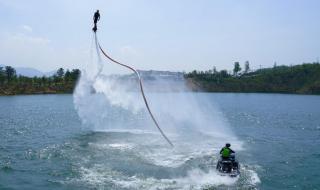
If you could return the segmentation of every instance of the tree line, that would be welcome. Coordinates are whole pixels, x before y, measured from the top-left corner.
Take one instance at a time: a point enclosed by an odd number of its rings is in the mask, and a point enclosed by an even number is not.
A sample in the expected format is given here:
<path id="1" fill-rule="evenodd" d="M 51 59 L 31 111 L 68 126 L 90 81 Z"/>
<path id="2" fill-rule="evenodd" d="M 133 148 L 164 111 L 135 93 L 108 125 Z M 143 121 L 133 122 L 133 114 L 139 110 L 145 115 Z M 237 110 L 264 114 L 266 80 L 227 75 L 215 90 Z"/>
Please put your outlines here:
<path id="1" fill-rule="evenodd" d="M 204 77 L 204 78 L 208 77 L 211 79 L 224 78 L 232 76 L 236 76 L 244 74 L 246 74 L 252 71 L 250 68 L 250 64 L 249 61 L 246 61 L 244 65 L 245 69 L 244 69 L 243 73 L 239 73 L 242 69 L 239 62 L 234 62 L 233 74 L 232 72 L 232 74 L 226 70 L 217 71 L 216 67 L 214 65 L 213 69 L 211 69 L 204 71 L 199 71 L 195 70 L 189 73 L 185 74 L 185 77 L 189 78 L 198 77 Z"/>
<path id="2" fill-rule="evenodd" d="M 204 71 L 199 71 L 195 70 L 184 74 L 187 84 L 192 91 L 223 92 L 253 92 L 276 93 L 290 93 L 313 94 L 320 94 L 320 66 L 319 62 L 309 63 L 304 63 L 300 65 L 290 66 L 277 66 L 276 64 L 270 68 L 262 68 L 255 70 L 250 69 L 249 61 L 244 62 L 244 69 L 242 69 L 239 62 L 234 62 L 234 67 L 232 71 L 222 70 L 219 71 L 215 68 Z M 79 69 L 67 70 L 60 68 L 52 76 L 32 77 L 28 77 L 16 74 L 16 71 L 13 67 L 7 66 L 5 67 L 0 67 L 0 95 L 29 94 L 44 94 L 67 93 L 72 93 L 81 74 Z"/>
<path id="3" fill-rule="evenodd" d="M 0 95 L 28 94 L 40 94 L 63 93 L 72 93 L 79 77 L 81 73 L 79 69 L 67 70 L 66 71 L 62 68 L 59 68 L 56 73 L 51 76 L 33 77 L 29 77 L 21 75 L 17 75 L 16 71 L 13 67 L 9 66 L 0 67 Z"/>
<path id="4" fill-rule="evenodd" d="M 197 91 L 222 92 L 254 92 L 277 93 L 290 93 L 313 94 L 320 94 L 320 66 L 319 62 L 309 63 L 304 63 L 300 65 L 290 66 L 277 66 L 276 64 L 270 68 L 262 68 L 255 70 L 251 70 L 249 63 L 247 60 L 244 67 L 245 69 L 241 72 L 241 68 L 239 62 L 235 62 L 233 72 L 229 72 L 225 70 L 218 71 L 214 68 L 206 71 L 193 71 L 184 75 L 187 80 L 187 83 L 192 90 Z"/>

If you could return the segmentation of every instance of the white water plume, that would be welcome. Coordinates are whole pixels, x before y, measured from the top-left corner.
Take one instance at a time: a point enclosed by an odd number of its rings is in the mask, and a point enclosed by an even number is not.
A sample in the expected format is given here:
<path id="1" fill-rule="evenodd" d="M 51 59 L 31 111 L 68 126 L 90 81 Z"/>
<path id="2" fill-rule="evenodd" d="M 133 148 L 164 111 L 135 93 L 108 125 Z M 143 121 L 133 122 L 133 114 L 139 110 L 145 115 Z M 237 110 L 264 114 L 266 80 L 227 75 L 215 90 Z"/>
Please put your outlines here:
<path id="1" fill-rule="evenodd" d="M 208 94 L 204 93 L 196 93 L 188 92 L 183 77 L 173 80 L 169 80 L 158 77 L 145 78 L 144 82 L 146 95 L 151 109 L 159 123 L 160 126 L 166 134 L 173 142 L 175 148 L 170 148 L 157 130 L 147 112 L 141 95 L 139 91 L 138 81 L 132 76 L 107 76 L 101 73 L 102 67 L 102 63 L 99 57 L 99 51 L 92 57 L 89 68 L 83 71 L 74 94 L 74 103 L 77 111 L 83 123 L 94 131 L 115 132 L 119 133 L 124 132 L 132 134 L 143 134 L 144 139 L 136 138 L 129 139 L 128 142 L 114 141 L 110 144 L 95 145 L 95 147 L 109 148 L 116 149 L 120 147 L 122 151 L 136 151 L 135 155 L 157 166 L 170 168 L 181 167 L 187 163 L 193 163 L 192 160 L 210 156 L 216 160 L 219 149 L 227 142 L 231 143 L 233 148 L 237 151 L 242 150 L 242 142 L 238 140 L 231 130 L 227 121 Z M 185 185 L 202 186 L 209 182 L 213 182 L 217 185 L 224 184 L 232 184 L 235 180 L 230 180 L 227 178 L 220 178 L 215 170 L 201 171 L 196 166 L 192 166 L 187 176 L 182 176 L 170 181 L 175 181 Z M 130 144 L 130 149 L 123 148 L 124 144 Z M 158 181 L 150 177 L 157 183 L 162 183 L 167 180 Z M 129 183 L 130 179 L 125 179 L 126 183 Z M 138 181 L 143 179 L 136 178 Z"/>
<path id="2" fill-rule="evenodd" d="M 154 131 L 155 127 L 146 111 L 141 94 L 140 93 L 137 79 L 132 76 L 121 77 L 119 76 L 107 76 L 101 73 L 103 66 L 97 41 L 96 35 L 93 35 L 94 41 L 91 46 L 95 46 L 96 53 L 91 52 L 94 48 L 92 47 L 88 66 L 82 73 L 74 94 L 74 103 L 80 117 L 85 125 L 91 126 L 92 129 L 100 131 L 115 129 L 120 129 L 124 130 L 128 129 Z M 145 84 L 146 95 L 151 109 L 163 130 L 171 136 L 179 136 L 185 138 L 197 135 L 210 135 L 215 138 L 215 141 L 220 141 L 219 146 L 223 145 L 226 141 L 231 142 L 235 142 L 241 147 L 240 143 L 230 129 L 227 122 L 214 104 L 213 100 L 209 99 L 203 94 L 195 94 L 187 91 L 187 87 L 184 81 L 183 77 L 171 79 L 151 75 L 146 77 Z"/>

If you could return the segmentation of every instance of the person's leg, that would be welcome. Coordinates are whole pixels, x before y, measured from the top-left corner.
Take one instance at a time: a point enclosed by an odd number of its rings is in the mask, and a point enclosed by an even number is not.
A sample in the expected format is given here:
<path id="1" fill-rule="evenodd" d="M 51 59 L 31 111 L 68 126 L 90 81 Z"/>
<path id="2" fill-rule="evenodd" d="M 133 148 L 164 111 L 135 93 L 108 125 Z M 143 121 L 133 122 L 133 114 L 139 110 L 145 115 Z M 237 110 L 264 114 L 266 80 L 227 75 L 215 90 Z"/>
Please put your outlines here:
<path id="1" fill-rule="evenodd" d="M 224 156 L 220 157 L 223 159 L 221 160 L 229 160 L 229 157 L 223 157 Z"/>
<path id="2" fill-rule="evenodd" d="M 97 27 L 96 23 L 94 23 L 94 27 L 92 29 L 95 33 L 97 31 Z"/>

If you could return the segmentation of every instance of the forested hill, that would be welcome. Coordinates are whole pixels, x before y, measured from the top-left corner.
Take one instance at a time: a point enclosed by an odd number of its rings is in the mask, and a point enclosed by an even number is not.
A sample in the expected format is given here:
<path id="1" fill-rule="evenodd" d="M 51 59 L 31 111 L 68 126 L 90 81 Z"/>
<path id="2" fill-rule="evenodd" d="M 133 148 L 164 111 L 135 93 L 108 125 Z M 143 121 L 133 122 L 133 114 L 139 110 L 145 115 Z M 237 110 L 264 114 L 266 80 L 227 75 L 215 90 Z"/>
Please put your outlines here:
<path id="1" fill-rule="evenodd" d="M 255 71 L 250 71 L 248 62 L 246 65 L 246 70 L 240 73 L 241 69 L 238 62 L 236 62 L 233 74 L 231 74 L 225 70 L 217 71 L 215 69 L 206 71 L 195 71 L 184 74 L 187 85 L 192 91 L 217 92 L 252 92 L 275 93 L 286 93 L 309 94 L 320 94 L 320 63 L 306 63 L 301 65 L 289 66 L 275 66 L 272 68 L 259 69 Z M 80 75 L 80 69 L 66 70 L 66 71 L 62 68 L 58 69 L 56 73 L 51 76 L 35 77 L 17 76 L 15 69 L 9 66 L 4 67 L 0 67 L 0 95 L 31 94 L 45 94 L 68 93 L 72 93 L 75 87 L 77 81 Z M 148 75 L 144 76 L 142 72 L 142 74 L 145 82 L 152 84 L 152 81 Z M 179 78 L 169 75 L 176 80 L 183 81 L 183 77 L 178 72 Z M 172 83 L 170 84 L 174 85 L 177 83 Z"/>
<path id="2" fill-rule="evenodd" d="M 58 69 L 56 73 L 51 76 L 33 77 L 29 77 L 16 74 L 16 70 L 10 66 L 6 66 L 4 67 L 0 67 L 0 95 L 5 95 L 28 94 L 47 94 L 68 93 L 72 93 L 78 79 L 80 75 L 80 69 L 66 70 L 66 71 L 62 68 Z"/>
<path id="3" fill-rule="evenodd" d="M 227 70 L 217 71 L 195 71 L 185 74 L 188 86 L 194 91 L 223 92 L 254 92 L 277 93 L 287 93 L 310 94 L 320 94 L 320 64 L 318 63 L 306 63 L 301 65 L 289 66 L 275 66 L 272 68 L 261 69 L 251 72 L 247 69 L 242 74 L 238 74 L 239 69 L 234 69 L 234 74 L 228 74 Z"/>

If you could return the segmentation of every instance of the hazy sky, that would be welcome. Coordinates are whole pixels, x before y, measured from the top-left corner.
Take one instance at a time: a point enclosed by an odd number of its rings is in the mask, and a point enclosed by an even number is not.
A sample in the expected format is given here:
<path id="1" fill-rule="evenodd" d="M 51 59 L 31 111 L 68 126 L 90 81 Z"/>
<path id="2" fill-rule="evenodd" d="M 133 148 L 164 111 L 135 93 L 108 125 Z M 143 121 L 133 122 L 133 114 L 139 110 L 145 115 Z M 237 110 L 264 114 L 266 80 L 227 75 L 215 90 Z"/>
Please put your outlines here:
<path id="1" fill-rule="evenodd" d="M 275 61 L 279 64 L 297 64 L 315 61 L 320 57 L 320 0 L 314 0 L 152 0 L 0 0 L 0 64 L 11 65 L 17 67 L 32 67 L 44 71 L 54 70 L 59 67 L 70 68 L 83 68 L 88 59 L 92 38 L 92 17 L 95 10 L 99 9 L 101 13 L 101 19 L 98 25 L 98 36 L 102 45 L 116 59 L 144 70 L 154 69 L 159 70 L 188 71 L 195 69 L 206 70 L 216 66 L 218 70 L 223 69 L 232 69 L 234 61 L 239 61 L 242 65 L 247 59 L 255 69 L 261 65 L 265 67 L 272 66 Z M 121 72 L 122 70 L 106 61 L 106 71 Z"/>

